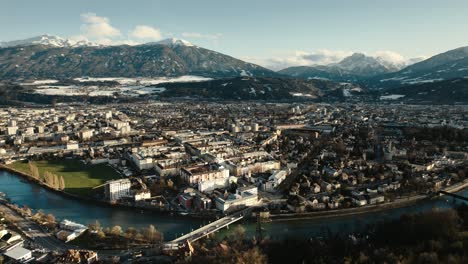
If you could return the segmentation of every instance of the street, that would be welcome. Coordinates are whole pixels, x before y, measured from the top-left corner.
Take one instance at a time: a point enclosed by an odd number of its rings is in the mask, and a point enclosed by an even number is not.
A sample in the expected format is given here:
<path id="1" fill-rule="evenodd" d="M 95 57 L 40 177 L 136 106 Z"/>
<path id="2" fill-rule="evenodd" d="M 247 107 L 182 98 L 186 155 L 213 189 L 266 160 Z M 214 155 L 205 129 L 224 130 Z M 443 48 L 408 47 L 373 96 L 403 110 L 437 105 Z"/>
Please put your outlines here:
<path id="1" fill-rule="evenodd" d="M 8 207 L 4 204 L 0 202 L 0 212 L 2 212 L 10 218 L 20 230 L 36 244 L 40 247 L 46 250 L 51 251 L 59 251 L 61 252 L 73 248 L 73 247 L 66 244 L 58 239 L 54 236 L 46 232 L 37 224 L 31 220 L 25 218 Z"/>

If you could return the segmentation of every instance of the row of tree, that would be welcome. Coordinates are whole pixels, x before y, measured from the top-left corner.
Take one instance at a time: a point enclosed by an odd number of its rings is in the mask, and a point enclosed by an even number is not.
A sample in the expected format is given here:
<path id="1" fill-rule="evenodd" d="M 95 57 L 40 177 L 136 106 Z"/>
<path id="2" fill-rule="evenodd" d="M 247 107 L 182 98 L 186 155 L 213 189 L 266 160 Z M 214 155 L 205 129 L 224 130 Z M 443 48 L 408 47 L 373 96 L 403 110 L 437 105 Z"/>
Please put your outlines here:
<path id="1" fill-rule="evenodd" d="M 116 225 L 110 228 L 102 228 L 99 222 L 97 220 L 96 222 L 88 225 L 88 228 L 92 231 L 96 232 L 97 237 L 101 239 L 116 237 L 122 237 L 130 240 L 148 243 L 154 244 L 163 241 L 163 233 L 156 229 L 154 225 L 149 225 L 149 227 L 139 230 L 135 228 L 131 227 L 124 231 L 121 226 Z"/>
<path id="2" fill-rule="evenodd" d="M 44 172 L 43 175 L 41 175 L 37 166 L 30 161 L 28 162 L 30 173 L 30 175 L 35 179 L 39 181 L 43 182 L 50 187 L 57 190 L 64 190 L 65 188 L 65 182 L 63 176 L 59 176 L 55 174 L 48 171 Z"/>
<path id="3" fill-rule="evenodd" d="M 57 190 L 64 190 L 65 188 L 65 183 L 63 177 L 49 172 L 47 170 L 44 174 L 44 182 L 49 186 Z"/>

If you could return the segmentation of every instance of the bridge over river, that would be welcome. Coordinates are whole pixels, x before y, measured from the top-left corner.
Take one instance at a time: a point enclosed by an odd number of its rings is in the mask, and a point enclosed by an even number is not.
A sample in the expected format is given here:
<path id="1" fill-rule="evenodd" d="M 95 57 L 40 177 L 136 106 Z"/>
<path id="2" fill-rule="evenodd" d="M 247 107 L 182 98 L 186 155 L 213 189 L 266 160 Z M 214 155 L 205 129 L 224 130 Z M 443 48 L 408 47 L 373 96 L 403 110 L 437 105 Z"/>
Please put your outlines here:
<path id="1" fill-rule="evenodd" d="M 164 244 L 164 250 L 176 250 L 180 248 L 186 246 L 187 242 L 191 243 L 196 241 L 202 238 L 207 237 L 211 234 L 226 227 L 244 218 L 251 210 L 251 207 L 241 211 L 224 217 L 190 232 Z"/>
<path id="2" fill-rule="evenodd" d="M 458 199 L 465 201 L 468 201 L 468 198 L 460 195 L 444 191 L 440 191 L 437 193 L 441 194 L 453 197 L 453 198 Z"/>

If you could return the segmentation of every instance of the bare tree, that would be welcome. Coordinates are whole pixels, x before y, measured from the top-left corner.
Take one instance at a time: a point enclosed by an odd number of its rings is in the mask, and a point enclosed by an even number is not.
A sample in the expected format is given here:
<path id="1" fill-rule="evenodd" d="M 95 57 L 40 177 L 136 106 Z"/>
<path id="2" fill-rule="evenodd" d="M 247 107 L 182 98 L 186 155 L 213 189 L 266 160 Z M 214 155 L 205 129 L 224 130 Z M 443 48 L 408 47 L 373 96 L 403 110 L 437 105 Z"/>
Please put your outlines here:
<path id="1" fill-rule="evenodd" d="M 119 226 L 117 225 L 111 228 L 113 229 L 110 230 L 110 234 L 116 236 L 117 236 L 121 235 L 122 231 L 122 228 Z"/>
<path id="2" fill-rule="evenodd" d="M 148 229 L 147 229 L 145 233 L 145 237 L 150 243 L 154 243 L 158 241 L 162 240 L 162 234 L 153 226 L 155 225 L 150 225 Z"/>

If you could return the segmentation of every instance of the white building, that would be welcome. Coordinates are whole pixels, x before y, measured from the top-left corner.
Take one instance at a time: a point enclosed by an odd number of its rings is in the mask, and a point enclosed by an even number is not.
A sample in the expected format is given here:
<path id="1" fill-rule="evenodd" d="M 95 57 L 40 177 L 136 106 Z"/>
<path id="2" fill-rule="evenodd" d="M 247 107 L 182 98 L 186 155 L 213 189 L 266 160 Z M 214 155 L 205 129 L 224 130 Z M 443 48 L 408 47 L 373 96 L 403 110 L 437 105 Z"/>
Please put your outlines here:
<path id="1" fill-rule="evenodd" d="M 223 188 L 228 186 L 229 170 L 217 164 L 208 165 L 196 166 L 189 168 L 182 168 L 180 171 L 181 177 L 191 186 L 198 185 L 198 190 L 202 192 L 206 191 L 210 191 L 219 188 Z"/>
<path id="2" fill-rule="evenodd" d="M 79 144 L 75 142 L 69 142 L 71 143 L 67 143 L 66 146 L 66 150 L 78 150 L 79 148 Z"/>
<path id="3" fill-rule="evenodd" d="M 262 189 L 269 192 L 273 191 L 283 182 L 287 175 L 287 171 L 283 170 L 279 170 L 277 171 L 273 171 L 272 175 L 270 176 L 266 182 L 262 184 Z"/>
<path id="4" fill-rule="evenodd" d="M 21 246 L 17 246 L 13 248 L 8 250 L 4 253 L 5 256 L 15 261 L 16 262 L 23 262 L 28 260 L 32 258 L 32 253 L 30 250 L 26 249 Z"/>
<path id="5" fill-rule="evenodd" d="M 119 180 L 107 181 L 105 186 L 106 196 L 111 202 L 116 201 L 124 197 L 126 197 L 130 196 L 130 191 L 131 183 L 129 179 L 123 179 Z"/>
<path id="6" fill-rule="evenodd" d="M 18 128 L 19 127 L 14 126 L 10 126 L 8 127 L 7 128 L 7 135 L 16 135 Z"/>
<path id="7" fill-rule="evenodd" d="M 253 186 L 247 186 L 249 187 L 240 188 L 239 187 L 235 194 L 230 194 L 224 197 L 218 197 L 215 199 L 216 207 L 219 210 L 223 212 L 229 211 L 240 208 L 255 206 L 259 204 L 257 187 Z"/>
<path id="8" fill-rule="evenodd" d="M 144 157 L 140 154 L 138 153 L 134 153 L 131 155 L 131 159 L 135 165 L 139 170 L 145 170 L 154 168 L 154 166 L 153 159 L 150 157 Z"/>
<path id="9" fill-rule="evenodd" d="M 144 200 L 149 199 L 151 198 L 151 194 L 149 190 L 145 190 L 143 191 L 137 192 L 134 196 L 135 201 L 140 201 Z"/>
<path id="10" fill-rule="evenodd" d="M 85 226 L 65 219 L 61 223 L 60 221 L 60 225 L 61 231 L 57 232 L 56 237 L 66 242 L 73 240 L 85 232 L 88 228 Z"/>
<path id="11" fill-rule="evenodd" d="M 110 120 L 110 125 L 113 127 L 117 130 L 121 130 L 122 128 L 129 127 L 129 123 L 128 122 L 124 122 L 119 120 L 112 120 L 111 122 Z"/>
<path id="12" fill-rule="evenodd" d="M 27 127 L 25 132 L 27 136 L 28 135 L 33 135 L 34 133 L 34 127 Z"/>
<path id="13" fill-rule="evenodd" d="M 91 138 L 93 136 L 94 130 L 90 129 L 85 129 L 87 130 L 80 131 L 79 135 L 82 140 L 87 140 Z"/>

